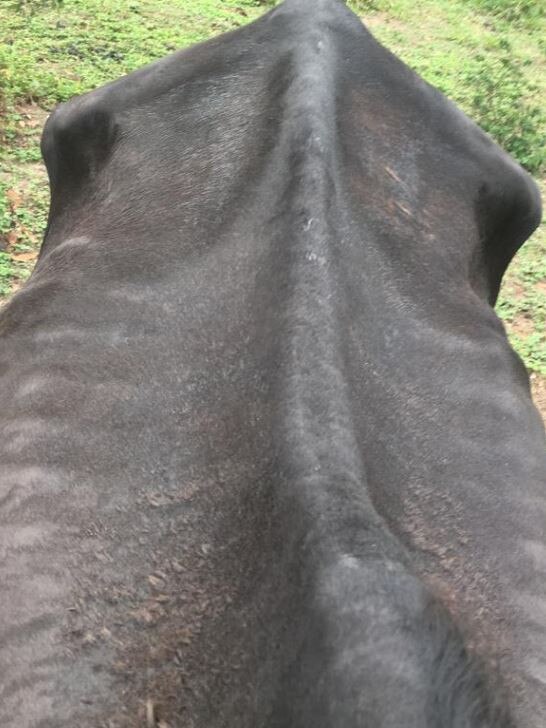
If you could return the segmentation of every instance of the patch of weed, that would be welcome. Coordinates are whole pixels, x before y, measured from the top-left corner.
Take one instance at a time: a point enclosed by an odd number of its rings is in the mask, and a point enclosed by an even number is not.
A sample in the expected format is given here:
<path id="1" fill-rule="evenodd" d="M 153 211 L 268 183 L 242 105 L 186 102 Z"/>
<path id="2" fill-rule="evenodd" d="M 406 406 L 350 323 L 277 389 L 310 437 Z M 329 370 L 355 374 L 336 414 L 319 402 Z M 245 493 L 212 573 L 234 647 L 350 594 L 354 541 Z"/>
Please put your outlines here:
<path id="1" fill-rule="evenodd" d="M 487 54 L 477 53 L 465 66 L 460 77 L 468 91 L 466 101 L 471 115 L 482 128 L 487 132 L 506 150 L 531 172 L 539 172 L 546 164 L 546 112 L 533 98 L 539 87 L 526 78 L 522 65 L 513 55 L 509 41 L 501 37 L 499 44 L 499 52 Z"/>
<path id="2" fill-rule="evenodd" d="M 468 0 L 473 6 L 480 10 L 491 14 L 510 22 L 519 21 L 533 21 L 546 15 L 546 9 L 540 0 Z"/>

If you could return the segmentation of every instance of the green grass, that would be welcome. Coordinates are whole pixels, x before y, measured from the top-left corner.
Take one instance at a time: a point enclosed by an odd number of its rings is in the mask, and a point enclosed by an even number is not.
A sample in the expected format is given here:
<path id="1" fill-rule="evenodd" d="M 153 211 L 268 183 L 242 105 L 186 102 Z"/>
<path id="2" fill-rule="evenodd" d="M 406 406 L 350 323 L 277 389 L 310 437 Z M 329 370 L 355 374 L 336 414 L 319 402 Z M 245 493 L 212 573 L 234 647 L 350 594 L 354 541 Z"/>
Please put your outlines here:
<path id="1" fill-rule="evenodd" d="M 375 0 L 372 4 L 384 10 L 368 13 L 372 24 L 379 14 L 382 22 L 374 25 L 375 35 L 421 75 L 455 101 L 508 151 L 533 173 L 546 172 L 546 54 L 540 46 L 542 38 L 546 36 L 546 17 L 535 18 L 533 27 L 508 21 L 496 15 L 489 15 L 476 11 L 485 0 Z"/>
<path id="2" fill-rule="evenodd" d="M 15 99 L 39 102 L 47 107 L 93 88 L 159 58 L 174 50 L 243 24 L 260 12 L 252 0 L 179 0 L 164 2 L 145 0 L 66 0 L 60 3 L 24 2 L 22 11 L 19 0 L 4 1 L 0 13 L 3 41 L 0 53 L 0 67 L 4 66 L 5 92 L 11 102 Z"/>
<path id="3" fill-rule="evenodd" d="M 48 201 L 46 179 L 39 161 L 39 136 L 46 112 L 59 102 L 96 87 L 180 48 L 249 22 L 275 2 L 252 0 L 0 0 L 0 298 L 29 274 L 45 224 Z M 425 78 L 447 94 L 534 174 L 546 180 L 546 0 L 353 0 L 352 7 L 362 15 L 376 36 Z M 512 341 L 530 369 L 546 375 L 546 229 L 544 225 L 517 256 L 504 285 L 497 309 L 508 325 Z"/>

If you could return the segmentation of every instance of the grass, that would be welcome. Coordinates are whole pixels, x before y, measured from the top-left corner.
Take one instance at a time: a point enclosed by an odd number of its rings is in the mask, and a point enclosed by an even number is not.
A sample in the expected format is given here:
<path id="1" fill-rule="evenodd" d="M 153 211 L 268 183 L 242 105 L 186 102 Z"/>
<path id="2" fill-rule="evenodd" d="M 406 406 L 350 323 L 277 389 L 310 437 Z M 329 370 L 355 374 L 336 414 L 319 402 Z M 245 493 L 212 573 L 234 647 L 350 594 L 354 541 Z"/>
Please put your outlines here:
<path id="1" fill-rule="evenodd" d="M 93 88 L 182 47 L 249 22 L 274 2 L 251 0 L 1 0 L 0 5 L 0 299 L 27 277 L 36 257 L 47 214 L 48 196 L 45 174 L 40 164 L 39 137 L 46 114 L 56 103 Z M 546 5 L 543 0 L 354 0 L 351 6 L 359 12 L 377 37 L 424 77 L 447 94 L 539 178 L 546 193 Z M 511 340 L 531 371 L 546 376 L 546 228 L 544 224 L 517 256 L 505 281 L 497 310 L 506 322 Z"/>

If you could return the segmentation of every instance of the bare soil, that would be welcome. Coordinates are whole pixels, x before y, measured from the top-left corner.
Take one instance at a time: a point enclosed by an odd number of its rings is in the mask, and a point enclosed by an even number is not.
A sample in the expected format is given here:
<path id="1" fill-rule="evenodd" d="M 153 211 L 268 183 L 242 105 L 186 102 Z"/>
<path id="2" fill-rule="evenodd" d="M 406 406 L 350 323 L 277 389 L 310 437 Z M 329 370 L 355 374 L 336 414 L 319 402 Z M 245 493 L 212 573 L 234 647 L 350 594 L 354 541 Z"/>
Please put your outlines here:
<path id="1" fill-rule="evenodd" d="M 533 398 L 534 402 L 542 416 L 546 427 L 546 377 L 543 377 L 537 374 L 531 374 L 531 383 Z"/>

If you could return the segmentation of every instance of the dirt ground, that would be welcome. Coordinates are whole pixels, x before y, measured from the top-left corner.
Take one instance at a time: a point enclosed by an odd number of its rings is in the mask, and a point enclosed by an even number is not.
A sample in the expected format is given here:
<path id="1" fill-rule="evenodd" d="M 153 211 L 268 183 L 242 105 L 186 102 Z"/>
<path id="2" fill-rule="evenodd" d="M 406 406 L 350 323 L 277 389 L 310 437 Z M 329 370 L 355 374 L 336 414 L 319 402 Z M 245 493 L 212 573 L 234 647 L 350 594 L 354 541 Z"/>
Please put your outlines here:
<path id="1" fill-rule="evenodd" d="M 540 376 L 536 374 L 531 374 L 531 384 L 534 401 L 541 414 L 546 426 L 546 378 Z"/>

